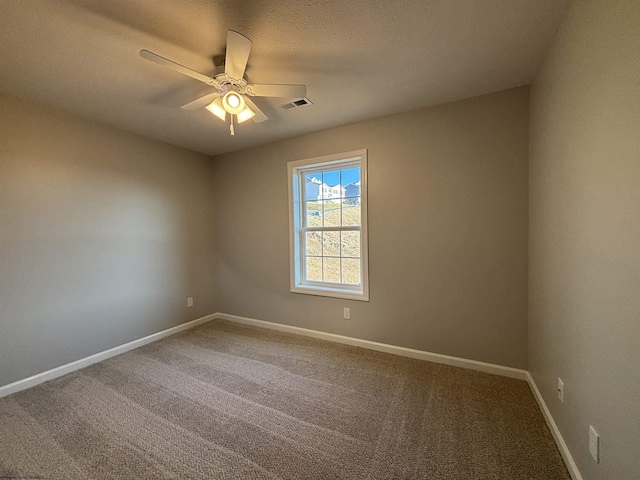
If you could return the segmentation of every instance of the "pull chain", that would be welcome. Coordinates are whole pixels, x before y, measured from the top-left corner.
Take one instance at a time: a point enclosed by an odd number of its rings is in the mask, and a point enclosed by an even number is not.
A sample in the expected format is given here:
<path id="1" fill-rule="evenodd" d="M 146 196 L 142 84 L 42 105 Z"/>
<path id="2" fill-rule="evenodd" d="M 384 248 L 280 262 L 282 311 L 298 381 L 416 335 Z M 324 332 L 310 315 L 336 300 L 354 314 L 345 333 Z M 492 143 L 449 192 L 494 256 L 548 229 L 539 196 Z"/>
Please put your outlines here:
<path id="1" fill-rule="evenodd" d="M 230 133 L 233 137 L 235 134 L 233 120 L 233 115 L 230 115 Z"/>

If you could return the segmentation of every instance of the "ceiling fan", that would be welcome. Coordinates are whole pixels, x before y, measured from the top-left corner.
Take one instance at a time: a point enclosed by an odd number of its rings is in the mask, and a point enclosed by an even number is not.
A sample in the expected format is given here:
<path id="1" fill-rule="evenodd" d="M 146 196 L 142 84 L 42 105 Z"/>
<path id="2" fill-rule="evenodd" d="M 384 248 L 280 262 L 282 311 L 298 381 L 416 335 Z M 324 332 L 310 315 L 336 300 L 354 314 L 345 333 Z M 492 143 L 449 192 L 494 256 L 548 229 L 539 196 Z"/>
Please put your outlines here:
<path id="1" fill-rule="evenodd" d="M 230 133 L 234 136 L 234 117 L 238 124 L 251 118 L 256 124 L 264 121 L 269 118 L 250 100 L 249 96 L 264 97 L 277 97 L 300 98 L 306 96 L 306 85 L 264 84 L 256 84 L 248 83 L 244 76 L 251 45 L 251 40 L 237 32 L 229 30 L 227 34 L 227 44 L 224 65 L 224 71 L 213 76 L 204 75 L 147 50 L 140 50 L 140 57 L 200 81 L 215 88 L 215 92 L 209 93 L 180 107 L 186 110 L 194 110 L 204 107 L 224 122 L 228 113 L 230 117 Z"/>

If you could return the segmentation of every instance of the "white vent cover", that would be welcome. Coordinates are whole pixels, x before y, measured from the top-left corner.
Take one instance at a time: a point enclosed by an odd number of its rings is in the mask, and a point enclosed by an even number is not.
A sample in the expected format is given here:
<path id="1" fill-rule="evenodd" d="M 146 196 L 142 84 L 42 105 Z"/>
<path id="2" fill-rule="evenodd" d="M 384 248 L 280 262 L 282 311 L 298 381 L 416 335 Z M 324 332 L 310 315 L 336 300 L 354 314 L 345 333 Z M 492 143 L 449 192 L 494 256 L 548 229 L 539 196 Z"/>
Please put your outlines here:
<path id="1" fill-rule="evenodd" d="M 286 110 L 290 109 L 303 107 L 305 106 L 312 105 L 312 103 L 308 98 L 304 97 L 304 98 L 295 99 L 279 105 L 279 107 Z"/>

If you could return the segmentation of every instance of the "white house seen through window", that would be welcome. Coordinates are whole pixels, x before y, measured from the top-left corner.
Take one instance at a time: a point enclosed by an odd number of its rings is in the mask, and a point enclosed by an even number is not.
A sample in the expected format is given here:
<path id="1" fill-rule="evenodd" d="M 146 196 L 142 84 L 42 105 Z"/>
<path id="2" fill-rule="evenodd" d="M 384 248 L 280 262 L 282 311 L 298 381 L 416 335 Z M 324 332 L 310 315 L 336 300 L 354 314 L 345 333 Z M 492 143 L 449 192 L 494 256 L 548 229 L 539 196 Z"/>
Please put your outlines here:
<path id="1" fill-rule="evenodd" d="M 291 263 L 291 292 L 304 293 L 368 301 L 367 229 L 366 150 L 292 162 L 288 166 L 290 187 Z"/>

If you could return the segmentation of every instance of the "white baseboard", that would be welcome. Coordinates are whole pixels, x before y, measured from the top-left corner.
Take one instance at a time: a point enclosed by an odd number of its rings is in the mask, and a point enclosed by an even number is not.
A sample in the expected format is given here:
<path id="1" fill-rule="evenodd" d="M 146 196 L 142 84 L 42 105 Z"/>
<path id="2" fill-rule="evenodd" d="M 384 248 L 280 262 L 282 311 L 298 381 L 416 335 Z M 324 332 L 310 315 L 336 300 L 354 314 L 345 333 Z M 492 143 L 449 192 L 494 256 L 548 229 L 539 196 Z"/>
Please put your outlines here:
<path id="1" fill-rule="evenodd" d="M 0 387 L 0 398 L 4 397 L 48 381 L 107 359 L 161 339 L 209 321 L 216 317 L 213 315 L 208 315 L 189 322 L 176 326 L 130 342 L 104 351 L 55 368 L 9 384 L 4 386 Z"/>
<path id="2" fill-rule="evenodd" d="M 468 359 L 429 352 L 403 347 L 334 334 L 298 327 L 238 316 L 222 313 L 215 313 L 212 317 L 239 323 L 311 337 L 359 347 L 442 364 L 470 369 L 517 379 L 526 380 L 528 372 L 525 370 Z"/>
<path id="3" fill-rule="evenodd" d="M 542 412 L 548 426 L 552 434 L 569 472 L 573 480 L 584 480 L 564 440 L 562 435 L 535 382 L 529 371 L 526 374 L 526 379 L 539 406 Z"/>

